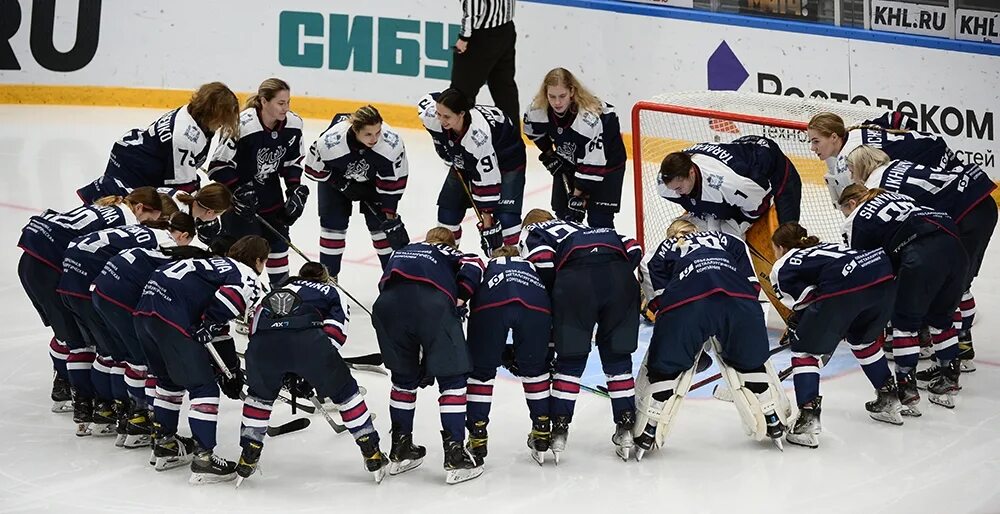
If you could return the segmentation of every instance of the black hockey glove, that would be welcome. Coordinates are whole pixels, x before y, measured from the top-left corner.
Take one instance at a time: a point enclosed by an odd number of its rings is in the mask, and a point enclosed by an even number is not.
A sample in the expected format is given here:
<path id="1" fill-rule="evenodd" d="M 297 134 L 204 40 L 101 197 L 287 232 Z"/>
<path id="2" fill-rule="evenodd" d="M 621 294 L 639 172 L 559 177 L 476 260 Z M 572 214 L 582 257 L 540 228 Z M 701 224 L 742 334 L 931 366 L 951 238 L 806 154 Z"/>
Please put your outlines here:
<path id="1" fill-rule="evenodd" d="M 567 207 L 568 209 L 564 217 L 568 221 L 579 223 L 583 222 L 586 215 L 587 202 L 586 198 L 579 196 L 573 196 L 568 199 Z"/>
<path id="2" fill-rule="evenodd" d="M 513 347 L 513 345 L 505 344 L 501 357 L 501 366 L 508 370 L 509 372 L 515 376 L 520 376 L 518 367 L 515 358 Z"/>
<path id="3" fill-rule="evenodd" d="M 381 225 L 380 230 L 385 234 L 387 242 L 393 251 L 398 250 L 410 244 L 410 239 L 401 218 L 398 215 L 394 218 L 385 220 Z"/>
<path id="4" fill-rule="evenodd" d="M 786 328 L 779 340 L 779 346 L 785 346 L 791 344 L 791 342 L 796 336 L 795 334 L 800 316 L 799 311 L 793 311 L 785 321 L 786 323 Z"/>
<path id="5" fill-rule="evenodd" d="M 191 335 L 192 340 L 202 345 L 208 345 L 217 336 L 224 333 L 225 329 L 228 328 L 226 324 L 214 324 L 206 322 L 194 329 Z"/>
<path id="6" fill-rule="evenodd" d="M 300 184 L 289 188 L 286 192 L 286 196 L 287 200 L 284 207 L 285 213 L 285 221 L 290 227 L 303 214 L 307 199 L 308 199 L 310 192 L 306 185 Z"/>
<path id="7" fill-rule="evenodd" d="M 217 379 L 221 392 L 230 399 L 237 400 L 241 400 L 240 396 L 245 382 L 245 378 L 242 370 L 238 365 L 230 370 L 233 376 L 232 378 L 228 378 L 223 374 L 218 375 L 218 379 Z"/>
<path id="8" fill-rule="evenodd" d="M 315 390 L 313 387 L 307 380 L 292 373 L 287 373 L 284 378 L 284 387 L 292 394 L 296 397 L 308 400 L 314 396 L 315 396 Z"/>
<path id="9" fill-rule="evenodd" d="M 221 217 L 217 217 L 211 221 L 202 221 L 196 220 L 196 231 L 199 240 L 203 242 L 206 246 L 210 246 L 220 235 L 222 231 L 222 224 Z"/>
<path id="10" fill-rule="evenodd" d="M 245 218 L 252 218 L 257 213 L 258 205 L 258 201 L 253 182 L 249 182 L 239 186 L 233 192 L 233 209 L 236 214 Z"/>
<path id="11" fill-rule="evenodd" d="M 371 181 L 360 182 L 353 180 L 342 178 L 333 183 L 334 187 L 338 190 L 351 202 L 369 200 L 375 197 L 375 190 L 374 185 Z"/>
<path id="12" fill-rule="evenodd" d="M 554 176 L 560 173 L 568 175 L 571 175 L 575 173 L 575 166 L 561 157 L 554 151 L 550 151 L 548 152 L 544 152 L 539 155 L 539 159 L 548 171 Z"/>
<path id="13" fill-rule="evenodd" d="M 468 317 L 469 313 L 469 308 L 466 302 L 460 305 L 456 305 L 455 312 L 456 310 L 456 314 L 462 322 L 466 321 Z"/>
<path id="14" fill-rule="evenodd" d="M 493 251 L 502 247 L 504 243 L 503 239 L 502 228 L 498 221 L 494 219 L 494 224 L 488 228 L 484 227 L 481 223 L 477 224 L 481 237 L 481 247 L 486 257 L 491 256 Z"/>

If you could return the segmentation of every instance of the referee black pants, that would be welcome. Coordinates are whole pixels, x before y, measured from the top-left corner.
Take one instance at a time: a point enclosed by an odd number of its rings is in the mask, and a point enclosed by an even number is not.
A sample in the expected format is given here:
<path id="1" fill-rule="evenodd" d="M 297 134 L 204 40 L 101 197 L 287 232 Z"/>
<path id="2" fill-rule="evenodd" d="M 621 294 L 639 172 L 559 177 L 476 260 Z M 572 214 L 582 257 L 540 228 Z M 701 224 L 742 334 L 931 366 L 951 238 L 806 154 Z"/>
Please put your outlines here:
<path id="1" fill-rule="evenodd" d="M 474 102 L 483 84 L 487 85 L 496 106 L 518 126 L 521 117 L 518 98 L 518 92 L 515 80 L 515 54 L 516 32 L 513 21 L 494 28 L 474 30 L 465 52 L 454 56 L 451 87 L 458 89 Z"/>

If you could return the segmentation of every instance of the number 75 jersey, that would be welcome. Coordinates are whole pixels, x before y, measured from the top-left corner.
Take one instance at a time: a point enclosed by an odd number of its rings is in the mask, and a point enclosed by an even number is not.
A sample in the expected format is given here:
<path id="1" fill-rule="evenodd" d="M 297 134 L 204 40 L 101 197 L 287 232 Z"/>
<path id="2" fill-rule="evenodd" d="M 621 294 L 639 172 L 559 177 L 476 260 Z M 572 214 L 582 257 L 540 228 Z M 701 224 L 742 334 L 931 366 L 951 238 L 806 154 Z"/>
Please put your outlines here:
<path id="1" fill-rule="evenodd" d="M 189 190 L 200 182 L 196 171 L 205 164 L 212 136 L 203 132 L 188 111 L 186 105 L 164 114 L 145 130 L 134 129 L 125 134 L 112 148 L 105 175 L 119 180 L 128 187 L 152 186 L 156 187 L 169 186 Z"/>
<path id="2" fill-rule="evenodd" d="M 892 264 L 882 249 L 861 252 L 835 243 L 822 243 L 811 247 L 791 249 L 774 264 L 770 276 L 776 297 L 789 309 L 800 310 L 815 302 L 831 297 L 858 291 L 893 279 Z"/>

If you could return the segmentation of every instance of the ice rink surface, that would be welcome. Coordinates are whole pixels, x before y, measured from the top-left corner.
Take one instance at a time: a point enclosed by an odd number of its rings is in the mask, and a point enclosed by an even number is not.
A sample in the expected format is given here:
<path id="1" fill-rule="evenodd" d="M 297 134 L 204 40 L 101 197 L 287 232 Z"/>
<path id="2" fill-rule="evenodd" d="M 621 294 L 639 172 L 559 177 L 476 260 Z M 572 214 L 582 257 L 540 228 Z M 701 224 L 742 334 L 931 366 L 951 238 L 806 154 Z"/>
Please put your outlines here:
<path id="1" fill-rule="evenodd" d="M 232 483 L 189 487 L 186 468 L 157 473 L 147 464 L 148 450 L 117 450 L 111 438 L 75 438 L 70 415 L 49 413 L 50 363 L 47 346 L 51 334 L 39 320 L 18 282 L 16 240 L 28 217 L 47 208 L 67 210 L 79 204 L 73 191 L 103 173 L 111 146 L 127 129 L 146 126 L 161 114 L 159 110 L 0 105 L 0 233 L 9 246 L 1 253 L 3 304 L 0 315 L 0 512 L 352 512 L 363 513 L 548 511 L 618 513 L 669 512 L 858 512 L 875 513 L 1000 512 L 1000 350 L 998 310 L 1000 303 L 1000 251 L 994 241 L 974 290 L 979 310 L 975 331 L 978 372 L 963 375 L 957 409 L 949 411 L 922 400 L 923 416 L 897 428 L 870 420 L 863 407 L 874 393 L 844 347 L 834 360 L 838 372 L 822 383 L 824 430 L 818 450 L 785 445 L 785 451 L 745 438 L 734 406 L 701 395 L 685 403 L 664 449 L 650 454 L 640 463 L 618 460 L 611 445 L 610 403 L 605 398 L 582 392 L 561 464 L 537 466 L 524 444 L 530 425 L 520 385 L 509 378 L 498 378 L 491 417 L 489 455 L 483 477 L 455 487 L 444 485 L 436 387 L 419 391 L 414 439 L 429 449 L 422 467 L 376 486 L 363 469 L 357 447 L 348 435 L 335 435 L 317 414 L 307 430 L 267 440 L 259 472 L 236 490 Z M 409 153 L 410 181 L 399 209 L 414 240 L 435 224 L 435 199 L 446 172 L 424 131 L 400 130 Z M 362 220 L 356 215 L 350 227 L 341 284 L 368 306 L 374 301 L 380 269 Z M 388 380 L 378 374 L 354 374 L 368 392 L 367 401 L 388 452 Z M 241 403 L 222 398 L 217 452 L 228 459 L 237 459 Z M 524 208 L 548 207 L 549 177 L 530 148 Z M 354 308 L 345 356 L 378 350 L 368 315 Z M 313 194 L 306 214 L 292 229 L 293 241 L 312 257 L 317 255 L 319 226 Z M 618 229 L 634 236 L 631 184 L 627 182 Z M 463 250 L 479 251 L 474 222 L 466 218 Z M 305 140 L 308 145 L 328 124 L 322 120 L 306 120 Z M 292 419 L 288 406 L 276 404 L 272 425 Z M 292 269 L 296 270 L 303 260 L 292 254 Z M 596 378 L 600 371 L 591 367 L 587 377 Z M 189 433 L 183 418 L 180 433 Z M 787 354 L 775 367 L 786 366 Z"/>

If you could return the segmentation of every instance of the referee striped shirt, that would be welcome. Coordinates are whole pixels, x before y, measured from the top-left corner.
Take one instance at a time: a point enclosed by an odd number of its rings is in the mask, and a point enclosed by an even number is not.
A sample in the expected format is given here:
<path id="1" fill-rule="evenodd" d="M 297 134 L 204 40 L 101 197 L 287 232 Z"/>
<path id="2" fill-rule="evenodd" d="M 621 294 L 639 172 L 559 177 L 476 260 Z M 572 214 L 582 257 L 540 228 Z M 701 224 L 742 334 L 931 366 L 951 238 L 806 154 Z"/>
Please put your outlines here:
<path id="1" fill-rule="evenodd" d="M 473 30 L 495 28 L 512 21 L 514 14 L 514 8 L 515 0 L 461 0 L 463 12 L 460 38 L 467 39 L 471 37 Z"/>

